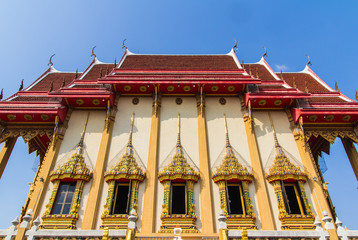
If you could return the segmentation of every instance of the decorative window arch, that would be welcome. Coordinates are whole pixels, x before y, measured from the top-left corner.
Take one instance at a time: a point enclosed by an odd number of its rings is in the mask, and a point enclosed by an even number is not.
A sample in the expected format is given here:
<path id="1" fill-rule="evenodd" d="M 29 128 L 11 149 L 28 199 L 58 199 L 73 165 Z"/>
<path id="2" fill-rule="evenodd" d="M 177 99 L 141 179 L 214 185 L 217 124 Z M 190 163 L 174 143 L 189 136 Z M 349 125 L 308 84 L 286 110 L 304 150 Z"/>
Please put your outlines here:
<path id="1" fill-rule="evenodd" d="M 60 166 L 55 170 L 50 173 L 50 181 L 53 182 L 53 190 L 44 214 L 42 218 L 43 220 L 40 228 L 45 229 L 75 229 L 78 218 L 79 217 L 78 212 L 82 193 L 85 182 L 89 182 L 92 176 L 92 174 L 85 164 L 83 154 L 83 150 L 85 131 L 87 126 L 89 114 L 88 113 L 87 117 L 80 141 L 76 147 L 76 151 L 65 164 Z"/>
<path id="2" fill-rule="evenodd" d="M 273 164 L 266 175 L 267 180 L 272 184 L 273 184 L 278 204 L 279 214 L 279 218 L 282 224 L 281 228 L 284 230 L 305 229 L 314 229 L 314 223 L 315 217 L 311 210 L 311 206 L 308 201 L 304 188 L 304 184 L 307 179 L 306 173 L 302 172 L 299 166 L 295 166 L 286 155 L 279 143 L 277 137 L 272 121 L 270 113 L 269 116 L 274 135 L 276 156 Z"/>
<path id="3" fill-rule="evenodd" d="M 105 209 L 101 218 L 103 220 L 101 228 L 107 227 L 113 229 L 127 229 L 128 221 L 128 217 L 132 209 L 138 210 L 137 209 L 138 191 L 139 183 L 144 181 L 145 175 L 145 171 L 138 164 L 134 155 L 134 149 L 132 143 L 132 138 L 134 119 L 134 114 L 133 112 L 131 123 L 129 138 L 125 151 L 118 163 L 112 167 L 111 167 L 109 171 L 105 172 L 104 177 L 109 186 L 106 202 L 104 207 Z"/>
<path id="4" fill-rule="evenodd" d="M 178 133 L 177 142 L 174 155 L 169 164 L 160 171 L 158 175 L 159 180 L 164 186 L 164 199 L 162 213 L 161 215 L 162 225 L 159 232 L 166 233 L 173 233 L 174 228 L 178 227 L 182 228 L 183 233 L 197 233 L 196 222 L 197 217 L 195 212 L 194 193 L 194 184 L 199 180 L 199 172 L 191 166 L 185 156 L 185 152 L 181 144 L 180 135 L 180 115 L 178 115 Z"/>
<path id="5" fill-rule="evenodd" d="M 249 193 L 249 185 L 253 180 L 253 176 L 238 160 L 230 143 L 226 118 L 224 113 L 226 139 L 225 152 L 224 158 L 222 159 L 221 163 L 213 172 L 213 181 L 218 184 L 219 187 L 221 208 L 227 217 L 227 228 L 232 229 L 244 228 L 247 229 L 257 229 L 255 222 L 256 217 L 253 210 Z"/>

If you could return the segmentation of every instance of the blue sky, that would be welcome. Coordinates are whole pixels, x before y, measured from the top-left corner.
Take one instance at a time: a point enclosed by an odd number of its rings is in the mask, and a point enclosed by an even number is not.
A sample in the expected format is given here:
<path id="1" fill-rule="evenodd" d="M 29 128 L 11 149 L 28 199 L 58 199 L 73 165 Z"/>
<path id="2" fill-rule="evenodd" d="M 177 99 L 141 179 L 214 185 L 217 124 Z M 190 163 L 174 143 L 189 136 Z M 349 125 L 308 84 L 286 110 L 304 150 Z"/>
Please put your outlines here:
<path id="1" fill-rule="evenodd" d="M 356 14 L 358 7 L 358 1 L 224 1 L 212 0 L 150 1 L 146 0 L 138 1 L 90 1 L 4 1 L 0 2 L 0 58 L 1 86 L 6 97 L 17 92 L 22 78 L 26 87 L 46 70 L 49 57 L 55 53 L 53 60 L 55 68 L 62 71 L 82 71 L 89 65 L 92 46 L 97 46 L 95 51 L 99 59 L 104 62 L 114 62 L 114 58 L 120 59 L 123 53 L 122 40 L 126 38 L 126 44 L 133 53 L 156 53 L 195 54 L 228 53 L 234 44 L 234 37 L 238 40 L 238 58 L 247 62 L 257 62 L 263 53 L 263 45 L 268 49 L 268 63 L 277 71 L 301 71 L 307 62 L 306 53 L 310 55 L 313 64 L 312 69 L 332 88 L 336 79 L 341 91 L 354 100 L 354 91 L 357 87 L 356 81 L 358 22 Z M 331 155 L 326 157 L 328 169 L 324 176 L 339 217 L 345 226 L 351 229 L 358 229 L 357 215 L 358 185 L 341 143 L 338 139 L 331 149 Z M 28 192 L 28 183 L 32 181 L 34 174 L 31 168 L 36 156 L 27 154 L 27 146 L 19 138 L 0 183 L 0 229 L 8 227 L 12 219 L 19 214 Z"/>

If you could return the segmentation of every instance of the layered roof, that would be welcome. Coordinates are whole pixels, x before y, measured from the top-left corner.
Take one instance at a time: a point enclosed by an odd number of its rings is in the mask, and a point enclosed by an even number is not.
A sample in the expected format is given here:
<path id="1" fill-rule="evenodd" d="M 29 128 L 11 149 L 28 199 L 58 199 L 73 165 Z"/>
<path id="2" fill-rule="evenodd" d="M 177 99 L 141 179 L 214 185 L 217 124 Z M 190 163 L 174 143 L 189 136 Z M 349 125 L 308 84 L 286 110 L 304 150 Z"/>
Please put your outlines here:
<path id="1" fill-rule="evenodd" d="M 161 55 L 135 54 L 126 49 L 119 63 L 102 63 L 95 56 L 84 72 L 59 72 L 52 65 L 37 79 L 29 86 L 0 102 L 0 118 L 5 124 L 34 123 L 41 123 L 54 124 L 56 116 L 63 122 L 68 108 L 104 109 L 114 104 L 114 96 L 118 92 L 122 95 L 134 95 L 151 96 L 156 89 L 164 95 L 194 95 L 203 92 L 208 96 L 232 96 L 243 95 L 247 107 L 249 106 L 253 109 L 279 109 L 290 108 L 295 122 L 302 116 L 304 124 L 330 123 L 345 124 L 352 124 L 358 120 L 358 103 L 331 88 L 307 66 L 302 72 L 275 73 L 263 57 L 258 63 L 246 63 L 241 65 L 233 48 L 228 54 L 208 55 Z"/>

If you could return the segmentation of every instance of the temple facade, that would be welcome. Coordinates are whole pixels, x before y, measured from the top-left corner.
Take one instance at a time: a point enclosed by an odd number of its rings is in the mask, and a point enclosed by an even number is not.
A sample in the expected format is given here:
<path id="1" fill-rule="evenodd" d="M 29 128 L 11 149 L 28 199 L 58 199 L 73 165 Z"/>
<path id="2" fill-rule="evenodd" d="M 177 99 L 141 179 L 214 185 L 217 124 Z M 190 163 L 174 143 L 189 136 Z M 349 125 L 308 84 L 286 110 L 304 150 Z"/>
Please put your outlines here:
<path id="1" fill-rule="evenodd" d="M 338 240 L 337 229 L 330 221 L 337 219 L 326 185 L 319 168 L 318 159 L 322 152 L 329 153 L 330 144 L 341 138 L 354 171 L 358 178 L 358 155 L 353 143 L 357 143 L 358 102 L 350 99 L 341 93 L 336 85 L 334 90 L 315 74 L 308 63 L 302 72 L 275 73 L 263 57 L 256 63 L 239 63 L 234 47 L 229 53 L 220 55 L 157 55 L 135 54 L 126 49 L 119 63 L 101 63 L 93 52 L 93 60 L 84 72 L 62 72 L 55 69 L 51 61 L 48 69 L 28 87 L 21 86 L 18 92 L 0 102 L 0 141 L 5 143 L 0 153 L 0 175 L 3 172 L 17 138 L 22 137 L 29 147 L 29 152 L 36 151 L 41 161 L 19 220 L 25 225 L 14 225 L 17 231 L 14 235 L 19 240 L 36 230 L 53 237 L 72 236 L 70 231 L 86 230 L 90 232 L 103 231 L 103 238 L 116 235 L 111 230 L 132 230 L 126 238 L 174 236 L 174 229 L 180 229 L 183 238 L 245 238 L 245 234 L 259 238 L 278 237 L 274 233 L 290 232 L 297 235 L 281 235 L 281 238 L 296 236 L 311 238 L 320 238 L 314 231 Z"/>

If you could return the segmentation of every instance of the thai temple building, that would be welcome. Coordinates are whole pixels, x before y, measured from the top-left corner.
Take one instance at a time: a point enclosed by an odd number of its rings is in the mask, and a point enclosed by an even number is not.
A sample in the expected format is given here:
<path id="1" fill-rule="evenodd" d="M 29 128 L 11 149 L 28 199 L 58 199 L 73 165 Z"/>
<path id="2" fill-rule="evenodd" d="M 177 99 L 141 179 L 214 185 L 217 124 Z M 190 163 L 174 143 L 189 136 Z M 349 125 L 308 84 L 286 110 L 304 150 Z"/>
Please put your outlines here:
<path id="1" fill-rule="evenodd" d="M 235 46 L 228 54 L 210 55 L 168 55 L 134 54 L 126 48 L 120 62 L 108 63 L 100 62 L 92 50 L 93 60 L 83 72 L 62 72 L 55 69 L 51 60 L 48 69 L 27 87 L 21 86 L 18 92 L 0 102 L 0 141 L 5 142 L 0 153 L 0 178 L 17 139 L 22 137 L 31 152 L 36 152 L 40 159 L 40 164 L 21 213 L 9 229 L 0 230 L 0 239 L 105 239 L 298 239 L 352 239 L 358 237 L 358 231 L 344 229 L 336 214 L 318 163 L 321 153 L 329 153 L 330 146 L 337 138 L 341 139 L 355 174 L 358 179 L 358 154 L 354 144 L 358 142 L 357 130 L 358 102 L 350 99 L 340 92 L 337 85 L 333 90 L 310 68 L 310 60 L 301 72 L 274 72 L 266 60 L 266 52 L 257 63 L 239 62 Z"/>

